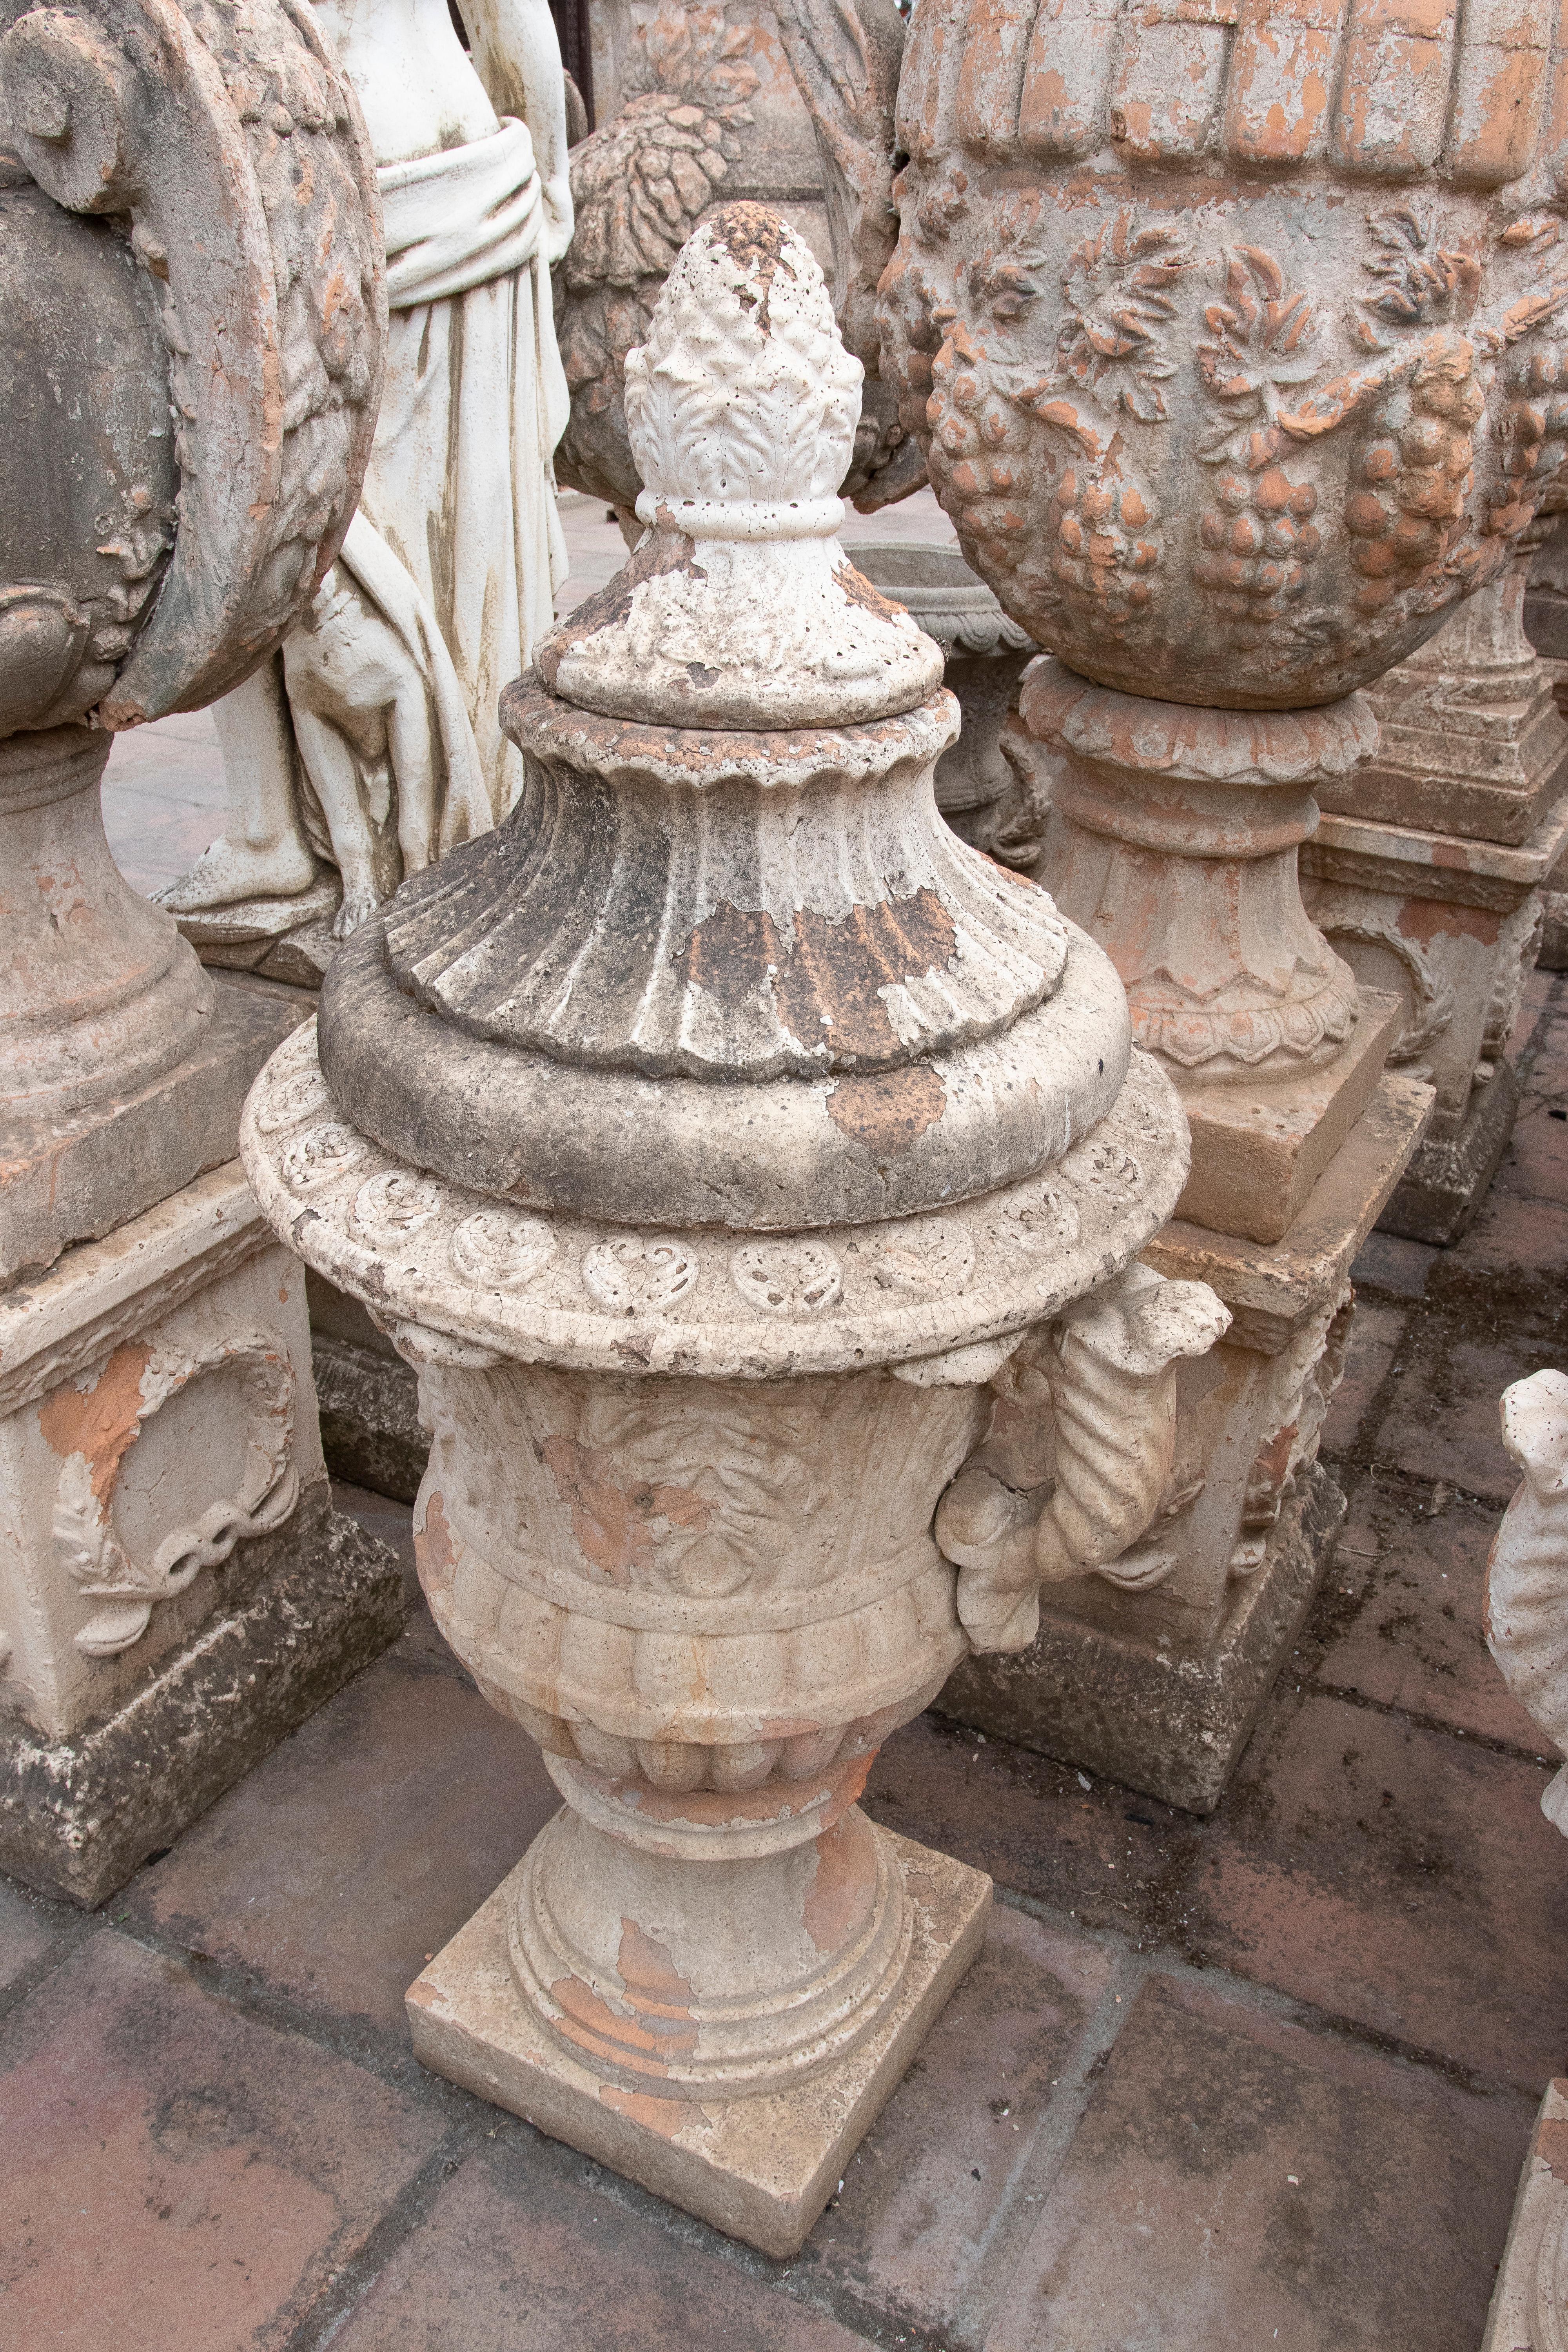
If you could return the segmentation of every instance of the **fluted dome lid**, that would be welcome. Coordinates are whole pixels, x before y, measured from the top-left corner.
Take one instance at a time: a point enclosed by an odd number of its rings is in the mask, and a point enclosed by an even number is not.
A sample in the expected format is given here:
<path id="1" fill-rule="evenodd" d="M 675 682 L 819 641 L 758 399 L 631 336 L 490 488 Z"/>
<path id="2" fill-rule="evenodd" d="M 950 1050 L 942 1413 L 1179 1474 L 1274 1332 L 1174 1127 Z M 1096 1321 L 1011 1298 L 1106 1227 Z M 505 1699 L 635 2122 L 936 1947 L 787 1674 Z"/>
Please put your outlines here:
<path id="1" fill-rule="evenodd" d="M 523 793 L 505 824 L 417 877 L 340 950 L 322 990 L 321 1065 L 341 1109 L 391 1155 L 516 1207 L 666 1228 L 799 1229 L 913 1214 L 1033 1176 L 1095 1127 L 1117 1100 L 1131 1051 L 1125 996 L 1109 961 L 1037 888 L 969 848 L 944 825 L 933 794 L 934 765 L 958 730 L 940 647 L 855 572 L 835 538 L 861 373 L 843 351 L 816 262 L 781 220 L 742 205 L 707 223 L 684 251 L 626 375 L 650 531 L 631 563 L 548 643 L 539 665 L 501 697 L 502 723 L 524 752 Z"/>

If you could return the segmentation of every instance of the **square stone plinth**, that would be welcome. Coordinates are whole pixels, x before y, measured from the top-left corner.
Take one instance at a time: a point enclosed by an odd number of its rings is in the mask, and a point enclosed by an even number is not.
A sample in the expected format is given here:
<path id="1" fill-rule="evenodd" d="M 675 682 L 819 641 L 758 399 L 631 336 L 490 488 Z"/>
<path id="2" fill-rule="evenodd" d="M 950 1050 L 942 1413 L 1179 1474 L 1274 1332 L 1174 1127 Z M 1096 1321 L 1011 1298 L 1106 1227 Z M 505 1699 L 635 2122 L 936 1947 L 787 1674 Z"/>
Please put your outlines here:
<path id="1" fill-rule="evenodd" d="M 1181 1083 L 1181 1092 L 1192 1135 L 1191 1173 L 1176 1207 L 1177 1217 L 1206 1229 L 1264 1244 L 1279 1243 L 1289 1233 L 1316 1183 L 1366 1108 L 1383 1073 L 1385 1058 L 1405 1021 L 1400 999 L 1363 988 L 1355 1030 L 1334 1061 L 1285 1078 L 1236 1086 Z"/>
<path id="2" fill-rule="evenodd" d="M 1234 1602 L 1207 1654 L 1194 1657 L 1152 1646 L 1131 1622 L 1127 1631 L 1075 1619 L 1043 1605 L 1037 1641 L 1023 1653 L 969 1659 L 950 1680 L 935 1703 L 938 1711 L 1201 1816 L 1215 1811 L 1325 1571 L 1346 1507 L 1339 1487 L 1321 1465 L 1311 1465 L 1281 1510 L 1263 1566 L 1236 1588 Z"/>
<path id="3" fill-rule="evenodd" d="M 1504 2253 L 1499 2271 L 1481 2352 L 1533 2352 L 1561 2342 L 1565 2319 L 1563 2270 L 1557 2254 L 1568 2216 L 1568 2080 L 1555 2078 L 1548 2084 L 1523 2168 Z"/>
<path id="4" fill-rule="evenodd" d="M 774 2258 L 797 2252 L 858 2144 L 905 2073 L 932 2023 L 980 1951 L 993 1897 L 990 1878 L 948 1857 L 879 1829 L 903 1866 L 915 1918 L 910 1960 L 900 1990 L 879 2025 L 839 2063 L 787 2091 L 701 2105 L 621 2092 L 562 2052 L 522 2000 L 509 1969 L 506 1926 L 521 1890 L 521 1862 L 417 1979 L 406 1996 L 413 2046 L 421 2063 Z"/>

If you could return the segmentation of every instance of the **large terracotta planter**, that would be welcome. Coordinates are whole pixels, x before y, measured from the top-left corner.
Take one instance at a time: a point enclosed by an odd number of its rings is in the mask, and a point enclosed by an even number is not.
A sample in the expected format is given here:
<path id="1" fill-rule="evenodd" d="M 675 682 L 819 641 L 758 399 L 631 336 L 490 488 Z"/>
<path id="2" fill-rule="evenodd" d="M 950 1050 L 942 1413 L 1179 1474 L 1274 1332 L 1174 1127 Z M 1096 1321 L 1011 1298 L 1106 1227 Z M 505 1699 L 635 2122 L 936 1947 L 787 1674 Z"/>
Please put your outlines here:
<path id="1" fill-rule="evenodd" d="M 1500 572 L 1568 450 L 1558 118 L 1546 20 L 1352 7 L 1343 18 L 1281 7 L 1116 17 L 1089 0 L 921 0 L 900 88 L 901 239 L 883 287 L 884 373 L 902 375 L 907 425 L 930 445 L 931 474 L 972 564 L 1021 626 L 1089 678 L 1128 693 L 1232 708 L 1288 708 L 1341 698 L 1415 650 L 1461 597 Z"/>

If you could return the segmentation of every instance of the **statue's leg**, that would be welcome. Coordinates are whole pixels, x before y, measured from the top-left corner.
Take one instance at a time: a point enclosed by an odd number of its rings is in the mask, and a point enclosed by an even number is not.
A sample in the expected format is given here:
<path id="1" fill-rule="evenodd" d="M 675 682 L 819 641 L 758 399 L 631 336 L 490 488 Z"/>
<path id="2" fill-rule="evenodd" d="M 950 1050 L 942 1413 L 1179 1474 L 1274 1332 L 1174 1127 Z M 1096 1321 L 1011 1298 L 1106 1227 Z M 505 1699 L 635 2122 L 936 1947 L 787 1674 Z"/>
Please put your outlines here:
<path id="1" fill-rule="evenodd" d="M 302 831 L 296 793 L 293 735 L 279 654 L 275 656 L 250 678 L 212 705 L 228 792 L 228 828 L 177 881 L 158 896 L 174 912 L 192 912 L 249 899 L 295 897 L 309 888 L 319 868 Z"/>
<path id="2" fill-rule="evenodd" d="M 332 927 L 334 937 L 344 938 L 375 910 L 378 901 L 374 859 L 374 839 L 360 795 L 358 773 L 350 746 L 335 726 L 302 703 L 294 705 L 294 724 L 300 754 L 322 812 L 342 882 L 342 900 Z"/>
<path id="3" fill-rule="evenodd" d="M 435 718 L 422 682 L 416 678 L 401 684 L 385 716 L 397 800 L 397 833 L 405 877 L 425 869 L 435 854 L 437 824 L 437 788 L 432 740 Z"/>

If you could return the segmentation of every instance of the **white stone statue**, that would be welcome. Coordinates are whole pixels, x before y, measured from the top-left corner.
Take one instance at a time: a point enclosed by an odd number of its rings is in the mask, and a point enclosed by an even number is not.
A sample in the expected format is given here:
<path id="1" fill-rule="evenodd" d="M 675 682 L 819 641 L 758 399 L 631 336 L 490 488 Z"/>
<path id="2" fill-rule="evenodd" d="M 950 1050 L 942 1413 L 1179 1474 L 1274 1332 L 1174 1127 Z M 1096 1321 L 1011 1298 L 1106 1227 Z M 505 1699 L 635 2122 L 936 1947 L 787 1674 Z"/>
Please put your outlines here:
<path id="1" fill-rule="evenodd" d="M 1488 1562 L 1485 1624 L 1488 1645 L 1513 1695 L 1558 1748 L 1568 1753 L 1568 1374 L 1550 1369 L 1511 1385 L 1501 1397 L 1500 1414 L 1504 1445 L 1524 1476 L 1500 1526 Z M 1565 1764 L 1542 1793 L 1542 1811 L 1568 1836 L 1568 1768 Z"/>
<path id="2" fill-rule="evenodd" d="M 506 814 L 521 785 L 521 755 L 499 730 L 497 698 L 550 626 L 566 558 L 555 506 L 552 456 L 568 416 L 568 396 L 553 331 L 549 271 L 572 237 L 563 72 L 547 0 L 462 0 L 473 56 L 460 47 L 444 0 L 317 0 L 316 15 L 360 100 L 374 152 L 384 216 L 390 331 L 384 398 L 359 510 L 306 618 L 279 656 L 215 708 L 230 792 L 229 829 L 163 897 L 203 945 L 276 935 L 329 907 L 321 865 L 342 877 L 331 934 L 346 937 L 403 878 Z"/>
<path id="3" fill-rule="evenodd" d="M 1501 1398 L 1502 1442 L 1524 1475 L 1495 1537 L 1486 1570 L 1486 1642 L 1511 1692 L 1558 1749 L 1568 1754 L 1568 1373 L 1549 1369 L 1511 1385 Z M 1568 2080 L 1549 2082 L 1520 2180 L 1509 2236 L 1497 2279 L 1481 2352 L 1563 2352 L 1568 2344 L 1568 2188 L 1562 2154 L 1568 2133 Z M 1568 1765 L 1563 1766 L 1542 1794 L 1542 1811 L 1559 1831 L 1568 1836 Z"/>

